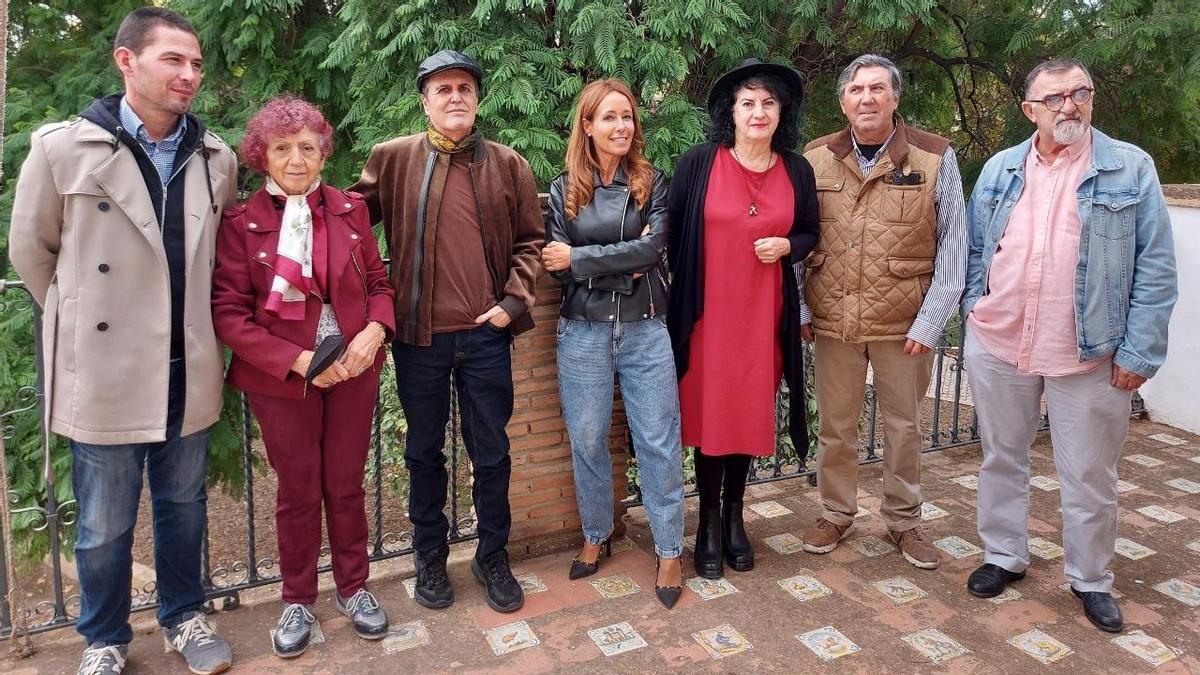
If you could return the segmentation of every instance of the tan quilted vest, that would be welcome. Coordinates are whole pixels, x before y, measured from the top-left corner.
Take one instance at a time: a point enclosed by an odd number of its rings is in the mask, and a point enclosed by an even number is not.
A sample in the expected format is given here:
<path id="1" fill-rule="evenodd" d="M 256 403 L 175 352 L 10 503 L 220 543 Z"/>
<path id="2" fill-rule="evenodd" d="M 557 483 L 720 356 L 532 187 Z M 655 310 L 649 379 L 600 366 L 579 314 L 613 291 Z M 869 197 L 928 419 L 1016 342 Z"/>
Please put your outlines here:
<path id="1" fill-rule="evenodd" d="M 905 338 L 932 282 L 936 249 L 936 211 L 934 196 L 940 161 L 950 141 L 904 124 L 898 117 L 896 133 L 868 176 L 863 177 L 854 152 L 849 128 L 813 141 L 806 146 L 804 155 L 815 171 L 820 210 L 820 242 L 806 262 L 805 299 L 812 313 L 812 324 L 816 333 L 848 342 L 865 342 Z"/>

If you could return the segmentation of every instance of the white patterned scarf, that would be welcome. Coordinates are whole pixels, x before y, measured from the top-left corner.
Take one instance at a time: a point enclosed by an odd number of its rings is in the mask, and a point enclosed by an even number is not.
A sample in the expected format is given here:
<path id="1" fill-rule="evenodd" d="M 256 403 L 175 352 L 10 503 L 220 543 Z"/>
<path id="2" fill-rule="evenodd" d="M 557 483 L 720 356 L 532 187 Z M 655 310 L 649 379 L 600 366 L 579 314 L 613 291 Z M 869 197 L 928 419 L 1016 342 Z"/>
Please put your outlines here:
<path id="1" fill-rule="evenodd" d="M 286 198 L 280 229 L 274 268 L 275 274 L 265 309 L 283 319 L 294 320 L 304 320 L 307 295 L 313 288 L 313 218 L 307 197 L 320 186 L 320 179 L 315 180 L 304 195 L 287 195 L 272 178 L 267 177 L 265 188 L 270 195 Z"/>

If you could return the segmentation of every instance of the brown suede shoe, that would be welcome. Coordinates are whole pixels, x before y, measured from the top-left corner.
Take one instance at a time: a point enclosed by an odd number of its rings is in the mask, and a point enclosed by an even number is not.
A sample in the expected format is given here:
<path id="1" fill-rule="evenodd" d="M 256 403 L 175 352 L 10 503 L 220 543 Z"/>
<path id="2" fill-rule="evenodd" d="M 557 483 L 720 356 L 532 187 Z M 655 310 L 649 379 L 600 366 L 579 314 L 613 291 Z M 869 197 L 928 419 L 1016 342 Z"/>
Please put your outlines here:
<path id="1" fill-rule="evenodd" d="M 940 561 L 938 551 L 932 544 L 925 539 L 919 526 L 900 532 L 889 530 L 888 534 L 891 541 L 899 547 L 905 559 L 917 568 L 926 569 L 937 569 Z"/>
<path id="2" fill-rule="evenodd" d="M 853 522 L 845 526 L 839 526 L 823 518 L 818 518 L 803 534 L 803 549 L 809 553 L 822 554 L 827 553 L 835 549 L 838 543 L 849 535 L 854 528 Z"/>

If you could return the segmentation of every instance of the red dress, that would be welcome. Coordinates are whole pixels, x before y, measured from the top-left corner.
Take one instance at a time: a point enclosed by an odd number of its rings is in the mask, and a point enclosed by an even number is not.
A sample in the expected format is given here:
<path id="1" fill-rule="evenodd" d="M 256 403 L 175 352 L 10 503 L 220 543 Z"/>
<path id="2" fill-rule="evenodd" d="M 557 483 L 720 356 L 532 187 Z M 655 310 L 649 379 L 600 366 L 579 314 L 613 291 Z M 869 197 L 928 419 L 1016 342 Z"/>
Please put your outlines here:
<path id="1" fill-rule="evenodd" d="M 761 263 L 754 252 L 754 241 L 768 236 L 787 237 L 794 219 L 794 192 L 783 161 L 777 157 L 774 165 L 764 172 L 743 171 L 728 149 L 719 148 L 711 167 L 704 207 L 704 310 L 691 335 L 689 368 L 679 384 L 683 445 L 701 448 L 704 455 L 744 454 L 770 456 L 775 450 L 775 397 L 782 377 L 783 359 L 780 338 L 783 304 L 781 265 Z M 748 215 L 752 192 L 757 195 L 757 215 Z"/>

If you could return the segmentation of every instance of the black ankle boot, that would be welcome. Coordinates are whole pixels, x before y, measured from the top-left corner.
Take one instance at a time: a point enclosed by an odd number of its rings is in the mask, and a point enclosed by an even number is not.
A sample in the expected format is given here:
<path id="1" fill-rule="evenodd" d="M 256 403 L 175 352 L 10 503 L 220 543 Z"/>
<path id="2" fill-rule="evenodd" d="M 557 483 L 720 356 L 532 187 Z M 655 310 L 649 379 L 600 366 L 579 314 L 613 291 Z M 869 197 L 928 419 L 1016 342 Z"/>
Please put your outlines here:
<path id="1" fill-rule="evenodd" d="M 723 550 L 725 562 L 733 569 L 740 572 L 751 571 L 754 566 L 753 552 L 750 541 L 744 529 L 742 501 L 725 501 L 722 510 L 723 536 Z"/>
<path id="2" fill-rule="evenodd" d="M 721 513 L 719 506 L 705 506 L 700 509 L 694 556 L 695 571 L 702 577 L 708 579 L 717 579 L 723 576 L 722 551 L 722 536 Z"/>

